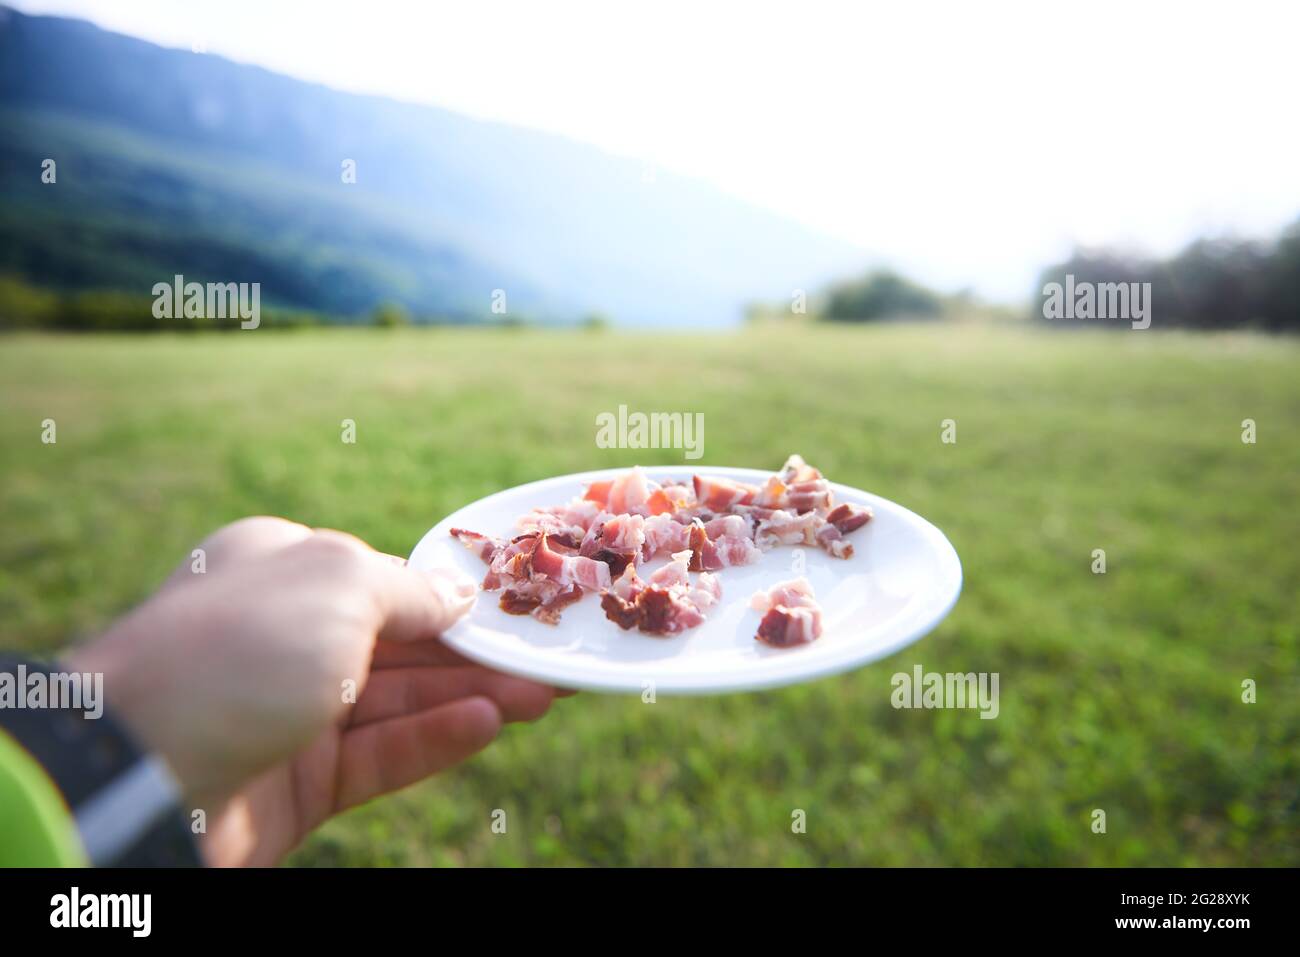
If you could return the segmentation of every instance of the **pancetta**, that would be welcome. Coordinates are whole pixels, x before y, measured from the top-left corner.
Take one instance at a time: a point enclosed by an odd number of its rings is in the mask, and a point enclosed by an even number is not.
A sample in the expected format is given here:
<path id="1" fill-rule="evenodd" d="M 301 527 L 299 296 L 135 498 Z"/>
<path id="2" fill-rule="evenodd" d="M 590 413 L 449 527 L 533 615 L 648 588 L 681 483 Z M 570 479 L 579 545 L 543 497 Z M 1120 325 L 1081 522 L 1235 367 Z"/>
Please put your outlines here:
<path id="1" fill-rule="evenodd" d="M 775 647 L 788 647 L 808 643 L 821 636 L 822 630 L 822 614 L 811 585 L 804 577 L 778 583 L 765 591 L 756 592 L 751 598 L 750 607 L 763 614 L 755 638 L 759 641 Z"/>
<path id="2" fill-rule="evenodd" d="M 835 558 L 850 559 L 854 547 L 845 537 L 871 520 L 871 509 L 851 503 L 835 504 L 832 488 L 819 471 L 793 454 L 778 473 L 755 485 L 726 478 L 696 475 L 688 479 L 653 482 L 638 468 L 588 485 L 580 497 L 566 504 L 535 507 L 517 523 L 520 533 L 508 541 L 458 527 L 450 533 L 488 564 L 483 589 L 502 592 L 501 608 L 554 624 L 563 609 L 590 591 L 600 592 L 605 615 L 623 627 L 657 635 L 677 634 L 700 623 L 721 595 L 720 581 L 712 572 L 758 562 L 765 551 L 780 546 L 816 545 Z M 821 632 L 821 614 L 807 580 L 797 579 L 766 591 L 757 640 L 782 647 L 814 640 Z M 637 567 L 667 556 L 672 559 L 642 581 Z"/>

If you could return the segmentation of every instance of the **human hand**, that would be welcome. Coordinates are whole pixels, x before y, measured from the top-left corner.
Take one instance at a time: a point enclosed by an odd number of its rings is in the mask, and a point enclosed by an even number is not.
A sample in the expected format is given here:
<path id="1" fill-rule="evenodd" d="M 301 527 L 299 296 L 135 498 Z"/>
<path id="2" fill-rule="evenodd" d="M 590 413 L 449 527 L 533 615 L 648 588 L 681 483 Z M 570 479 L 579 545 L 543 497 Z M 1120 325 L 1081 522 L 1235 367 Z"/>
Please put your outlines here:
<path id="1" fill-rule="evenodd" d="M 207 570 L 198 575 L 183 563 L 157 593 L 69 659 L 75 671 L 102 672 L 107 701 L 142 743 L 166 759 L 181 783 L 190 807 L 205 808 L 208 824 L 202 847 L 209 864 L 272 864 L 329 816 L 379 795 L 401 788 L 468 758 L 492 741 L 506 721 L 533 720 L 547 712 L 556 690 L 477 666 L 448 649 L 435 637 L 474 605 L 474 582 L 454 571 L 420 572 L 344 533 L 310 529 L 281 519 L 252 517 L 222 528 L 202 544 Z"/>

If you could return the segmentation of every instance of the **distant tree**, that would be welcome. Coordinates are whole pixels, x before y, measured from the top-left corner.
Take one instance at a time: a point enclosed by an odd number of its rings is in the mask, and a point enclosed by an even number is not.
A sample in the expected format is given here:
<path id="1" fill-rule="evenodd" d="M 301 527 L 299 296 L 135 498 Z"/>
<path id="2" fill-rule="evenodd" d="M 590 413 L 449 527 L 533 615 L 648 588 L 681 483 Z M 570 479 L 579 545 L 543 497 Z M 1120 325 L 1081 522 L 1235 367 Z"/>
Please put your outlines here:
<path id="1" fill-rule="evenodd" d="M 1253 327 L 1277 331 L 1300 331 L 1300 220 L 1271 243 L 1234 239 L 1199 239 L 1168 260 L 1157 260 L 1110 250 L 1078 250 L 1067 260 L 1043 271 L 1035 292 L 1034 314 L 1042 319 L 1043 289 L 1050 283 L 1064 284 L 1068 275 L 1078 284 L 1149 283 L 1153 326 L 1205 329 Z M 1118 329 L 1129 328 L 1124 323 L 1100 323 L 1084 319 L 1073 323 Z M 1053 319 L 1054 324 L 1068 321 Z"/>
<path id="2" fill-rule="evenodd" d="M 1264 322 L 1267 328 L 1274 330 L 1300 331 L 1300 219 L 1284 232 L 1275 245 L 1261 277 L 1261 296 L 1267 307 Z"/>
<path id="3" fill-rule="evenodd" d="M 14 276 L 0 276 L 0 328 L 39 328 L 53 325 L 57 319 L 60 297 L 55 293 L 33 287 Z"/>
<path id="4" fill-rule="evenodd" d="M 589 332 L 603 332 L 609 330 L 613 325 L 612 321 L 606 314 L 599 312 L 593 312 L 585 317 L 579 324 L 580 328 Z"/>
<path id="5" fill-rule="evenodd" d="M 1168 319 L 1181 325 L 1199 328 L 1234 327 L 1262 324 L 1269 307 L 1264 300 L 1263 276 L 1267 267 L 1269 252 L 1262 244 L 1227 240 L 1202 240 L 1193 243 L 1177 256 L 1160 266 L 1153 277 L 1153 308 L 1158 308 Z M 1166 297 L 1162 303 L 1154 298 L 1158 291 L 1164 291 Z"/>
<path id="6" fill-rule="evenodd" d="M 940 295 L 893 272 L 882 269 L 858 280 L 834 286 L 829 290 L 822 316 L 831 321 L 857 322 L 906 317 L 933 317 L 942 313 L 944 304 Z"/>
<path id="7" fill-rule="evenodd" d="M 385 302 L 376 307 L 371 316 L 372 325 L 382 328 L 394 328 L 407 326 L 411 324 L 411 319 L 409 314 L 401 305 L 390 302 Z"/>

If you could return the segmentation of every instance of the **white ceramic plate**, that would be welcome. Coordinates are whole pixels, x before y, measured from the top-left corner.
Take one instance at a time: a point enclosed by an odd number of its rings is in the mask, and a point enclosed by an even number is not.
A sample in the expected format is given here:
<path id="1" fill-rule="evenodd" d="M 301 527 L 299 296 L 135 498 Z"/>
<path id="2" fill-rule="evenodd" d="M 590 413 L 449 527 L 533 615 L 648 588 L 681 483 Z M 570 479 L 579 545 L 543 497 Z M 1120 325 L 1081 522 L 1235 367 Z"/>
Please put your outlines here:
<path id="1" fill-rule="evenodd" d="M 893 653 L 930 632 L 952 609 L 961 590 L 962 571 L 955 549 L 935 526 L 899 505 L 860 490 L 832 483 L 837 501 L 870 505 L 875 514 L 871 522 L 848 536 L 856 552 L 850 560 L 834 559 L 815 547 L 802 548 L 803 575 L 810 580 L 824 612 L 824 634 L 815 643 L 788 649 L 774 649 L 754 640 L 760 615 L 747 606 L 752 593 L 797 574 L 795 548 L 779 547 L 767 552 L 759 564 L 717 572 L 723 591 L 721 603 L 709 610 L 706 623 L 681 635 L 663 638 L 624 630 L 606 619 L 594 594 L 565 609 L 556 627 L 499 610 L 498 593 L 482 592 L 474 609 L 443 636 L 446 643 L 470 658 L 501 671 L 568 688 L 640 694 L 652 684 L 656 694 L 702 694 L 754 690 L 796 683 L 856 668 Z M 568 502 L 593 480 L 610 478 L 626 470 L 616 469 L 562 476 L 520 486 L 487 497 L 458 510 L 428 531 L 408 558 L 413 567 L 456 566 L 480 581 L 486 571 L 484 563 L 448 533 L 453 526 L 509 538 L 518 518 L 534 507 Z M 760 484 L 770 473 L 751 469 L 647 467 L 645 473 L 656 480 L 689 478 L 693 471 Z"/>

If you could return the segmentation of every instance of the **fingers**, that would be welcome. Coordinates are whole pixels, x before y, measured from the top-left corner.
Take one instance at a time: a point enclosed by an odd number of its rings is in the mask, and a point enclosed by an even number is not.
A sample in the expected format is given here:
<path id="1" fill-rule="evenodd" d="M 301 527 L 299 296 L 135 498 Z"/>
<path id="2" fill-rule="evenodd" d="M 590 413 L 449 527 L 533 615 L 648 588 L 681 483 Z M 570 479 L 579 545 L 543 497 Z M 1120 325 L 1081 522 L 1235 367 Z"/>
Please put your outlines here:
<path id="1" fill-rule="evenodd" d="M 477 666 L 458 667 L 422 667 L 388 670 L 373 674 L 352 713 L 350 726 L 354 728 L 434 708 L 453 701 L 474 696 L 487 697 L 493 701 L 506 722 L 537 720 L 546 713 L 555 695 L 553 689 L 528 680 L 506 675 Z"/>
<path id="2" fill-rule="evenodd" d="M 336 812 L 409 785 L 467 759 L 491 743 L 502 727 L 502 714 L 490 698 L 475 696 L 415 714 L 376 722 L 349 731 L 343 736 L 339 754 L 339 780 Z"/>
<path id="3" fill-rule="evenodd" d="M 475 663 L 443 643 L 439 638 L 404 642 L 380 641 L 376 643 L 371 667 L 374 671 L 422 666 L 469 666 Z"/>

